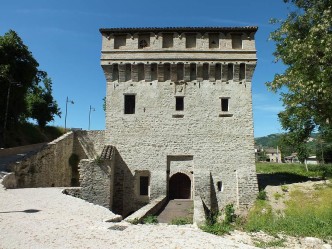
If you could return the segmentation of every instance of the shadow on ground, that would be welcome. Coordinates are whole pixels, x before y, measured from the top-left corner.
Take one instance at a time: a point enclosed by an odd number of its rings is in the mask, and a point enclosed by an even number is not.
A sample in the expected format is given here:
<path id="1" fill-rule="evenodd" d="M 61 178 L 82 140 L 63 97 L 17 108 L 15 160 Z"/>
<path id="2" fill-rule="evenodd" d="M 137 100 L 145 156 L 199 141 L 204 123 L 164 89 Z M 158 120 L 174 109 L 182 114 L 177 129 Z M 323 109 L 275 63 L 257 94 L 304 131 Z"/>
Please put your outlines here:
<path id="1" fill-rule="evenodd" d="M 317 181 L 321 179 L 307 177 L 292 173 L 283 173 L 277 172 L 279 173 L 261 174 L 257 174 L 259 190 L 264 190 L 267 185 L 274 186 L 279 186 L 285 184 L 289 184 L 309 181 Z"/>
<path id="2" fill-rule="evenodd" d="M 32 209 L 26 209 L 28 210 L 18 211 L 10 211 L 0 212 L 1 213 L 15 213 L 19 212 L 30 213 L 36 213 L 41 211 L 42 210 Z"/>

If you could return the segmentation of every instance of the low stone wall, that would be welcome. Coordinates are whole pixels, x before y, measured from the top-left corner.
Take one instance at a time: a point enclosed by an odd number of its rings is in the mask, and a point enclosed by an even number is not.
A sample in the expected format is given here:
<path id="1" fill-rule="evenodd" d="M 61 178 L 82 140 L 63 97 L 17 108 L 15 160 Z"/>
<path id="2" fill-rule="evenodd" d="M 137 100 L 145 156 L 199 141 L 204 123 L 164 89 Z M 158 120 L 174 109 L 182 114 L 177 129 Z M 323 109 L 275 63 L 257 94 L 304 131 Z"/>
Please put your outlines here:
<path id="1" fill-rule="evenodd" d="M 193 223 L 199 226 L 204 224 L 206 220 L 205 218 L 205 214 L 203 201 L 199 196 L 195 196 L 194 201 L 194 212 Z"/>
<path id="2" fill-rule="evenodd" d="M 74 132 L 69 132 L 49 143 L 45 144 L 36 145 L 36 150 L 28 153 L 27 155 L 20 159 L 20 161 L 9 165 L 10 169 L 14 174 L 9 177 L 5 183 L 8 182 L 6 187 L 8 188 L 39 187 L 63 187 L 78 186 L 78 164 L 81 159 L 96 158 L 101 154 L 104 140 L 104 131 L 76 131 Z"/>
<path id="3" fill-rule="evenodd" d="M 80 178 L 81 194 L 81 198 L 89 202 L 111 209 L 113 201 L 113 180 L 112 176 L 114 175 L 113 171 L 114 167 L 112 160 L 99 160 L 97 159 L 93 160 L 89 160 L 85 159 L 80 161 L 79 166 Z"/>
<path id="4" fill-rule="evenodd" d="M 72 170 L 69 164 L 69 159 L 73 152 L 73 148 L 74 136 L 73 132 L 69 132 L 49 143 L 39 151 L 35 152 L 31 155 L 27 155 L 22 161 L 12 165 L 12 170 L 15 174 L 16 182 L 17 187 L 49 187 L 53 186 L 58 187 L 67 186 L 71 186 Z"/>
<path id="5" fill-rule="evenodd" d="M 146 216 L 151 215 L 155 215 L 166 203 L 168 199 L 166 199 L 168 198 L 164 195 L 158 198 L 153 200 L 148 204 L 138 210 L 126 218 L 125 221 L 130 222 L 141 222 Z"/>

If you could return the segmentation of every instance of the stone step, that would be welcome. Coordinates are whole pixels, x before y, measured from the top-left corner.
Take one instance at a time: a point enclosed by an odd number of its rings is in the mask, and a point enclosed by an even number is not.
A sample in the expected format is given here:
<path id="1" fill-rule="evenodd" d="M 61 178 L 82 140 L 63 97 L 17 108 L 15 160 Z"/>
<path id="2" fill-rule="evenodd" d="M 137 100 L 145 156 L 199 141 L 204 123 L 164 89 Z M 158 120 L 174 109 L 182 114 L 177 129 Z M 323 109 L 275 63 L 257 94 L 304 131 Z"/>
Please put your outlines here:
<path id="1" fill-rule="evenodd" d="M 158 216 L 158 222 L 161 223 L 166 223 L 170 224 L 171 223 L 173 219 L 180 218 L 189 218 L 191 221 L 193 217 L 193 200 L 189 199 L 173 199 L 175 200 L 170 200 L 167 204 L 164 209 L 163 208 Z"/>

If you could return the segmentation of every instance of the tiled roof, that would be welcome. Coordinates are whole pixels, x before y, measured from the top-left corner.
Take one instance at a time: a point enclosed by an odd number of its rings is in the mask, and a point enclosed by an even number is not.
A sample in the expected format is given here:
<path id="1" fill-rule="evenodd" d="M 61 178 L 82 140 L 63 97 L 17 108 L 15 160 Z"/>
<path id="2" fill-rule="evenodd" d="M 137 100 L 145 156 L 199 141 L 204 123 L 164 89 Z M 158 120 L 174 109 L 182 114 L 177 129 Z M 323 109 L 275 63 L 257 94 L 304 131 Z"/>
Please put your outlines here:
<path id="1" fill-rule="evenodd" d="M 178 32 L 204 32 L 212 31 L 216 32 L 216 31 L 220 32 L 227 31 L 250 31 L 254 32 L 258 30 L 258 26 L 244 26 L 242 27 L 130 27 L 108 28 L 101 28 L 100 31 L 101 33 L 108 32 L 116 32 L 114 33 L 121 32 L 163 32 L 167 31 Z"/>

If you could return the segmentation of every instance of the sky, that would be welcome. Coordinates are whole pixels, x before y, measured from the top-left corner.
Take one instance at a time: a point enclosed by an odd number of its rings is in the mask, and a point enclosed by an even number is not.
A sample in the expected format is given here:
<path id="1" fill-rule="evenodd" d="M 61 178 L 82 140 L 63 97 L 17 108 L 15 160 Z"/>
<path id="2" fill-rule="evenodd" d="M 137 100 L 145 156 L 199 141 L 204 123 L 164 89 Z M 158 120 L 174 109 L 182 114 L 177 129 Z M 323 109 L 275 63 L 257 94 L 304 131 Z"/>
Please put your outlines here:
<path id="1" fill-rule="evenodd" d="M 277 115 L 283 108 L 279 95 L 268 91 L 265 83 L 272 80 L 276 73 L 282 73 L 286 68 L 281 62 L 275 64 L 273 54 L 275 47 L 273 41 L 269 41 L 269 34 L 278 27 L 269 23 L 270 18 L 284 19 L 289 11 L 288 6 L 281 0 L 239 0 L 235 1 L 217 0 L 204 1 L 192 0 L 170 0 L 166 1 L 150 0 L 128 0 L 124 1 L 98 0 L 91 1 L 85 0 L 14 0 L 8 1 L 0 0 L 0 36 L 4 34 L 11 29 L 17 32 L 39 63 L 39 69 L 47 72 L 53 83 L 53 95 L 62 111 L 61 118 L 57 117 L 49 125 L 65 126 L 66 97 L 75 104 L 68 103 L 67 116 L 67 127 L 88 129 L 90 106 L 92 107 L 90 129 L 95 130 L 105 129 L 105 114 L 102 107 L 106 89 L 106 81 L 100 65 L 101 45 L 101 39 L 100 28 L 122 27 L 166 27 L 189 26 L 219 26 L 223 27 L 242 26 L 258 26 L 258 31 L 255 36 L 258 61 L 252 82 L 254 125 L 254 137 L 259 137 L 282 132 Z"/>

